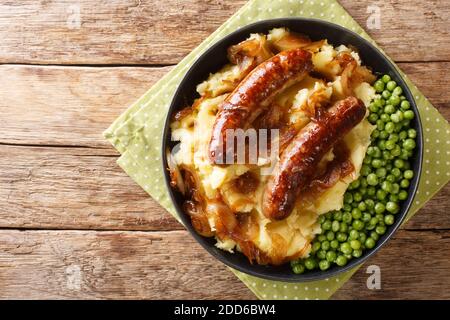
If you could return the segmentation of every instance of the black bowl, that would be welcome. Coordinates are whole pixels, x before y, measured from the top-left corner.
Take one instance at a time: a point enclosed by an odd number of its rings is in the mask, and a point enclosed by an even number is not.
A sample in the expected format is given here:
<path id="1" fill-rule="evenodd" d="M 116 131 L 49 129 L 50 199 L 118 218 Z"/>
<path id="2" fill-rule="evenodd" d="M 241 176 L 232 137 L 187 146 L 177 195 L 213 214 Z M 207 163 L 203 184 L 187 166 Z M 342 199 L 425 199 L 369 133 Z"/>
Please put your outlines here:
<path id="1" fill-rule="evenodd" d="M 254 276 L 272 280 L 294 282 L 299 282 L 324 279 L 351 269 L 365 261 L 382 247 L 403 222 L 412 203 L 418 184 L 421 170 L 423 142 L 422 131 L 418 110 L 412 95 L 405 82 L 393 64 L 373 45 L 358 35 L 340 26 L 322 20 L 295 18 L 282 18 L 262 21 L 241 28 L 222 39 L 210 47 L 191 67 L 180 84 L 175 94 L 169 109 L 164 128 L 162 143 L 162 155 L 166 185 L 171 198 L 179 216 L 194 238 L 211 254 L 225 264 L 240 271 Z M 413 126 L 417 131 L 417 144 L 415 156 L 412 160 L 412 165 L 415 175 L 409 187 L 409 197 L 401 204 L 401 210 L 396 216 L 395 223 L 388 228 L 386 233 L 377 241 L 376 247 L 367 251 L 359 258 L 354 258 L 344 267 L 333 266 L 326 271 L 317 270 L 298 275 L 292 272 L 289 264 L 275 267 L 250 264 L 245 256 L 240 253 L 231 254 L 215 247 L 215 239 L 202 237 L 196 233 L 191 224 L 190 219 L 182 210 L 183 196 L 171 188 L 169 184 L 170 179 L 167 169 L 167 162 L 165 151 L 167 147 L 171 148 L 173 144 L 170 138 L 171 134 L 169 125 L 171 116 L 178 110 L 193 102 L 197 98 L 196 85 L 206 79 L 209 74 L 217 71 L 228 62 L 226 53 L 229 46 L 244 40 L 252 33 L 266 33 L 274 27 L 286 27 L 293 31 L 308 35 L 312 40 L 327 39 L 332 45 L 352 45 L 357 49 L 364 64 L 372 69 L 377 74 L 388 74 L 404 89 L 404 94 L 410 103 L 415 115 Z"/>

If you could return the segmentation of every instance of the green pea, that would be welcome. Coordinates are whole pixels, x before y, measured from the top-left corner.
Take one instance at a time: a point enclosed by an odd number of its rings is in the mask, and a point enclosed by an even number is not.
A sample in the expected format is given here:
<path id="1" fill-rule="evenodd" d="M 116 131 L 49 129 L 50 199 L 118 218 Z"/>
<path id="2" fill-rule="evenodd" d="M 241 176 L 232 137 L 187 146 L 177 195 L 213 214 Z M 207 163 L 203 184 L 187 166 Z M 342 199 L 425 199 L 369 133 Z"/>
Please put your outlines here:
<path id="1" fill-rule="evenodd" d="M 412 139 L 416 138 L 417 134 L 416 130 L 412 128 L 408 130 L 408 137 Z"/>
<path id="2" fill-rule="evenodd" d="M 333 239 L 330 243 L 330 247 L 333 249 L 337 249 L 339 246 L 339 242 L 336 238 L 334 241 Z"/>
<path id="3" fill-rule="evenodd" d="M 370 102 L 369 109 L 372 114 L 373 112 L 373 114 L 378 112 L 380 108 L 380 106 L 374 102 L 372 102 L 371 104 Z"/>
<path id="4" fill-rule="evenodd" d="M 399 140 L 403 140 L 407 138 L 408 134 L 406 130 L 405 132 L 404 130 L 400 132 L 399 135 Z"/>
<path id="5" fill-rule="evenodd" d="M 385 74 L 386 75 L 383 75 L 381 79 L 384 83 L 389 83 L 387 82 L 391 81 L 391 77 L 389 75 Z"/>
<path id="6" fill-rule="evenodd" d="M 328 251 L 326 254 L 326 260 L 330 262 L 334 262 L 336 259 L 337 255 L 335 251 Z"/>
<path id="7" fill-rule="evenodd" d="M 381 94 L 383 98 L 387 100 L 388 99 L 389 99 L 392 93 L 390 91 L 386 90 L 384 90 Z"/>
<path id="8" fill-rule="evenodd" d="M 384 223 L 387 225 L 392 225 L 394 222 L 394 216 L 389 214 L 390 215 L 386 215 L 384 218 Z"/>
<path id="9" fill-rule="evenodd" d="M 348 224 L 344 221 L 340 223 L 340 227 L 339 231 L 344 233 L 347 232 L 348 228 Z M 351 219 L 351 214 L 350 217 Z"/>
<path id="10" fill-rule="evenodd" d="M 368 209 L 373 209 L 375 205 L 375 202 L 371 199 L 367 199 L 365 200 L 365 204 L 366 204 Z"/>
<path id="11" fill-rule="evenodd" d="M 366 188 L 368 186 L 367 181 L 364 177 L 360 177 L 361 185 L 361 187 Z"/>
<path id="12" fill-rule="evenodd" d="M 350 245 L 353 250 L 357 250 L 361 248 L 361 244 L 359 240 L 351 240 L 350 243 Z"/>
<path id="13" fill-rule="evenodd" d="M 347 235 L 345 233 L 341 232 L 339 232 L 336 237 L 336 239 L 340 242 L 345 242 L 347 239 Z"/>
<path id="14" fill-rule="evenodd" d="M 388 202 L 387 202 L 386 206 L 386 210 L 390 212 L 390 213 L 394 213 L 394 214 L 398 212 L 399 211 L 399 207 L 397 203 L 390 201 Z"/>
<path id="15" fill-rule="evenodd" d="M 373 86 L 376 91 L 376 92 L 380 93 L 384 90 L 385 86 L 385 83 L 381 80 L 377 80 L 374 84 Z"/>
<path id="16" fill-rule="evenodd" d="M 391 194 L 395 194 L 394 195 L 399 193 L 400 189 L 400 185 L 397 183 L 393 183 L 392 186 Z M 408 181 L 407 179 L 406 181 Z M 409 185 L 409 182 L 408 183 Z"/>
<path id="17" fill-rule="evenodd" d="M 379 138 L 383 140 L 381 141 L 379 141 L 378 146 L 380 146 L 380 144 L 383 144 L 383 147 L 381 147 L 381 150 L 384 150 L 385 148 L 384 144 L 385 142 L 384 140 L 388 138 L 389 134 L 387 131 L 384 130 L 380 132 Z"/>
<path id="18" fill-rule="evenodd" d="M 375 213 L 383 213 L 385 210 L 386 209 L 384 204 L 380 202 L 377 202 L 375 205 Z"/>
<path id="19" fill-rule="evenodd" d="M 400 107 L 402 110 L 406 110 L 410 109 L 410 104 L 407 100 L 403 100 L 400 105 Z"/>
<path id="20" fill-rule="evenodd" d="M 322 224 L 322 229 L 325 230 L 330 230 L 331 228 L 331 223 L 332 225 L 331 221 L 327 220 Z"/>
<path id="21" fill-rule="evenodd" d="M 394 94 L 392 94 L 389 98 L 387 102 L 389 104 L 393 105 L 395 107 L 399 105 L 401 101 L 399 96 Z"/>
<path id="22" fill-rule="evenodd" d="M 371 219 L 371 215 L 368 213 L 364 213 L 362 217 L 362 221 L 365 222 L 369 222 Z"/>
<path id="23" fill-rule="evenodd" d="M 383 107 L 385 104 L 385 100 L 382 98 L 377 98 L 374 100 L 374 104 L 375 104 L 379 107 Z"/>
<path id="24" fill-rule="evenodd" d="M 348 260 L 347 259 L 344 255 L 339 255 L 336 259 L 336 264 L 341 267 L 346 265 Z"/>
<path id="25" fill-rule="evenodd" d="M 325 215 L 326 219 L 330 220 L 332 217 L 332 212 L 327 212 Z"/>
<path id="26" fill-rule="evenodd" d="M 330 241 L 334 240 L 335 236 L 335 233 L 334 232 L 330 230 L 330 231 L 327 232 L 326 236 L 328 241 Z"/>
<path id="27" fill-rule="evenodd" d="M 416 144 L 414 140 L 412 139 L 406 139 L 403 143 L 403 148 L 407 150 L 413 150 L 416 146 Z"/>
<path id="28" fill-rule="evenodd" d="M 361 167 L 360 173 L 364 176 L 367 176 L 371 171 L 370 167 L 366 164 L 363 164 Z M 353 198 L 350 193 L 350 195 L 346 197 L 350 198 L 347 200 L 351 202 L 349 202 L 347 203 L 351 203 L 353 200 Z M 348 202 L 346 200 L 345 196 L 347 193 L 344 196 L 344 202 Z"/>
<path id="29" fill-rule="evenodd" d="M 377 189 L 376 195 L 377 199 L 381 201 L 385 199 L 387 195 L 385 191 L 380 189 L 378 191 Z"/>
<path id="30" fill-rule="evenodd" d="M 388 140 L 393 142 L 396 143 L 399 141 L 399 135 L 394 133 L 392 133 L 391 135 L 390 133 Z"/>
<path id="31" fill-rule="evenodd" d="M 413 178 L 414 174 L 415 173 L 411 170 L 405 170 L 403 174 L 404 178 L 410 180 Z"/>
<path id="32" fill-rule="evenodd" d="M 404 112 L 404 118 L 408 120 L 412 120 L 414 117 L 414 112 L 412 110 L 408 110 Z"/>
<path id="33" fill-rule="evenodd" d="M 391 154 L 392 158 L 397 157 L 401 154 L 401 149 L 399 145 L 394 145 L 396 146 L 392 149 L 394 150 L 391 150 Z"/>
<path id="34" fill-rule="evenodd" d="M 351 205 L 346 203 L 345 203 L 343 207 L 343 210 L 347 212 L 350 212 L 352 209 Z"/>
<path id="35" fill-rule="evenodd" d="M 363 252 L 362 251 L 361 249 L 355 249 L 354 251 L 353 249 L 352 256 L 356 258 L 357 258 L 361 257 Z"/>
<path id="36" fill-rule="evenodd" d="M 374 195 L 375 197 L 376 192 L 376 188 L 374 186 L 370 186 L 367 190 L 367 196 L 373 197 Z"/>
<path id="37" fill-rule="evenodd" d="M 318 252 L 316 251 L 320 250 L 321 246 L 321 242 L 314 242 L 312 245 L 312 252 Z"/>
<path id="38" fill-rule="evenodd" d="M 318 241 L 322 242 L 325 241 L 326 241 L 326 236 L 322 234 L 321 234 L 317 237 Z"/>
<path id="39" fill-rule="evenodd" d="M 400 96 L 403 92 L 402 88 L 399 86 L 398 86 L 394 88 L 393 93 L 395 95 Z"/>
<path id="40" fill-rule="evenodd" d="M 380 225 L 375 228 L 375 232 L 380 235 L 383 235 L 386 231 L 386 227 L 384 226 Z"/>
<path id="41" fill-rule="evenodd" d="M 397 195 L 395 194 L 390 194 L 389 197 L 389 201 L 397 203 L 399 200 Z"/>
<path id="42" fill-rule="evenodd" d="M 370 238 L 371 238 L 376 241 L 379 239 L 379 234 L 375 232 L 377 231 L 372 231 L 370 234 Z"/>
<path id="43" fill-rule="evenodd" d="M 401 190 L 398 195 L 398 199 L 401 200 L 405 200 L 407 199 L 408 195 L 407 191 L 403 190 Z"/>
<path id="44" fill-rule="evenodd" d="M 390 121 L 390 116 L 387 114 L 383 113 L 382 115 L 381 113 L 380 120 L 384 123 L 386 123 Z"/>
<path id="45" fill-rule="evenodd" d="M 374 239 L 372 238 L 367 238 L 365 242 L 365 247 L 369 249 L 372 249 L 375 245 L 376 243 Z"/>
<path id="46" fill-rule="evenodd" d="M 353 197 L 351 193 L 347 192 L 344 195 L 344 202 L 350 204 L 353 202 Z M 364 167 L 364 166 L 365 165 L 361 166 Z M 370 171 L 370 168 L 369 169 Z"/>
<path id="47" fill-rule="evenodd" d="M 400 169 L 404 167 L 404 161 L 401 159 L 397 159 L 394 161 L 394 165 L 395 167 Z"/>
<path id="48" fill-rule="evenodd" d="M 371 113 L 368 118 L 369 122 L 372 124 L 376 124 L 376 123 L 378 119 L 378 115 L 375 113 Z"/>
<path id="49" fill-rule="evenodd" d="M 367 180 L 368 184 L 372 186 L 376 186 L 378 183 L 378 178 L 376 174 L 372 173 L 371 173 L 367 176 Z M 377 160 L 377 162 L 376 162 L 379 168 L 382 165 L 377 163 L 380 163 L 380 160 L 376 159 L 373 161 Z"/>
<path id="50" fill-rule="evenodd" d="M 379 220 L 377 217 L 372 217 L 370 221 L 369 220 L 369 225 L 374 226 L 376 226 L 378 224 Z"/>
<path id="51" fill-rule="evenodd" d="M 408 188 L 410 183 L 409 184 L 409 180 L 405 179 L 403 179 L 400 183 L 400 187 L 403 188 Z"/>
<path id="52" fill-rule="evenodd" d="M 356 179 L 358 180 L 354 180 L 350 185 L 351 187 L 355 189 L 359 187 L 360 185 L 360 180 Z"/>
<path id="53" fill-rule="evenodd" d="M 381 153 L 383 153 L 383 159 L 386 160 L 392 160 L 392 156 L 391 152 L 387 151 L 389 150 L 385 150 Z M 385 146 L 386 148 L 386 144 L 385 142 Z"/>
<path id="54" fill-rule="evenodd" d="M 385 192 L 390 193 L 392 190 L 392 184 L 388 181 L 383 181 L 381 185 L 382 190 L 387 191 Z"/>
<path id="55" fill-rule="evenodd" d="M 388 140 L 385 144 L 387 150 L 393 150 L 396 146 L 395 142 L 391 140 Z"/>
<path id="56" fill-rule="evenodd" d="M 357 205 L 357 201 L 358 202 L 362 200 L 362 196 L 361 193 L 357 192 L 353 193 L 353 201 L 354 199 L 353 205 Z"/>
<path id="57" fill-rule="evenodd" d="M 349 234 L 349 239 L 351 240 L 358 239 L 359 235 L 359 232 L 356 230 L 351 230 Z"/>
<path id="58" fill-rule="evenodd" d="M 395 107 L 393 105 L 389 104 L 387 104 L 384 108 L 384 112 L 389 115 L 394 113 L 395 111 Z"/>
<path id="59" fill-rule="evenodd" d="M 397 167 L 396 167 L 391 170 L 391 174 L 397 179 L 399 179 L 402 175 L 401 170 Z M 403 164 L 404 166 L 404 163 Z"/>
<path id="60" fill-rule="evenodd" d="M 392 122 L 397 123 L 398 123 L 402 120 L 398 114 L 396 113 L 392 113 L 394 114 L 391 114 L 390 118 Z"/>
<path id="61" fill-rule="evenodd" d="M 364 223 L 360 220 L 354 220 L 352 223 L 352 227 L 357 230 L 359 231 L 363 229 L 364 227 Z"/>
<path id="62" fill-rule="evenodd" d="M 396 87 L 397 85 L 398 84 L 394 81 L 390 81 L 386 84 L 386 88 L 390 91 L 392 92 Z"/>
<path id="63" fill-rule="evenodd" d="M 392 174 L 389 174 L 387 175 L 385 180 L 389 182 L 394 183 L 396 181 L 396 177 Z"/>
<path id="64" fill-rule="evenodd" d="M 359 237 L 360 242 L 363 244 L 366 240 L 367 238 L 366 233 L 362 232 L 360 232 Z"/>
<path id="65" fill-rule="evenodd" d="M 343 215 L 343 222 L 348 223 L 350 223 L 352 220 L 352 214 L 349 212 L 345 212 Z M 342 223 L 341 226 L 342 228 Z"/>
<path id="66" fill-rule="evenodd" d="M 321 224 L 326 220 L 325 216 L 324 215 L 320 215 L 318 219 L 318 223 Z"/>
<path id="67" fill-rule="evenodd" d="M 360 219 L 362 216 L 361 210 L 357 209 L 359 208 L 354 208 L 352 211 L 352 215 L 353 219 Z"/>
<path id="68" fill-rule="evenodd" d="M 315 258 L 310 257 L 305 260 L 304 264 L 306 268 L 306 269 L 311 270 L 312 270 L 317 267 L 317 262 L 313 259 Z"/>
<path id="69" fill-rule="evenodd" d="M 341 244 L 340 247 L 341 252 L 345 254 L 351 254 L 352 250 L 352 249 L 349 243 L 347 242 L 345 242 Z"/>
<path id="70" fill-rule="evenodd" d="M 340 228 L 340 225 L 339 221 L 335 220 L 336 221 L 333 221 L 332 225 L 332 229 L 330 229 L 334 232 L 338 232 Z M 332 238 L 331 240 L 333 240 Z"/>
<path id="71" fill-rule="evenodd" d="M 300 274 L 304 273 L 305 269 L 305 267 L 301 264 L 297 264 L 293 266 L 292 269 L 295 274 Z"/>
<path id="72" fill-rule="evenodd" d="M 387 133 L 393 133 L 395 129 L 395 126 L 393 122 L 388 122 L 387 124 L 386 122 L 385 128 L 384 128 Z"/>
<path id="73" fill-rule="evenodd" d="M 328 269 L 330 266 L 330 262 L 326 260 L 322 260 L 319 262 L 319 266 L 320 270 L 324 271 Z"/>
<path id="74" fill-rule="evenodd" d="M 322 250 L 321 250 L 316 253 L 316 257 L 319 259 L 325 259 L 326 255 L 326 252 L 328 251 Z"/>

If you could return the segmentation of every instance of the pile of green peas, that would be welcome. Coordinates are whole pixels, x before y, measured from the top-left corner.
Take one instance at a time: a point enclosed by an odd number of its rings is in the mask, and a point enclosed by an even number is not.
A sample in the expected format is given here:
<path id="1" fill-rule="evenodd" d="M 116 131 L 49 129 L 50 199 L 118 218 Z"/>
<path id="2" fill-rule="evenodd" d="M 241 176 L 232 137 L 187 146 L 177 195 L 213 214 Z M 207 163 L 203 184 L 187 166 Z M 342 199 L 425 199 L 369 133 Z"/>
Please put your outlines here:
<path id="1" fill-rule="evenodd" d="M 408 188 L 414 175 L 409 160 L 413 155 L 416 144 L 416 130 L 410 127 L 415 115 L 401 88 L 389 75 L 383 75 L 374 83 L 373 87 L 377 94 L 375 99 L 369 105 L 368 121 L 376 127 L 371 135 L 371 143 L 367 150 L 360 172 L 360 177 L 350 184 L 344 196 L 344 204 L 342 209 L 324 214 L 319 217 L 322 232 L 313 240 L 310 256 L 305 259 L 291 261 L 291 266 L 294 273 L 299 274 L 313 269 L 327 270 L 334 264 L 343 267 L 352 259 L 361 257 L 364 251 L 374 248 L 379 239 L 395 221 L 396 217 L 400 210 L 400 203 L 408 197 Z"/>

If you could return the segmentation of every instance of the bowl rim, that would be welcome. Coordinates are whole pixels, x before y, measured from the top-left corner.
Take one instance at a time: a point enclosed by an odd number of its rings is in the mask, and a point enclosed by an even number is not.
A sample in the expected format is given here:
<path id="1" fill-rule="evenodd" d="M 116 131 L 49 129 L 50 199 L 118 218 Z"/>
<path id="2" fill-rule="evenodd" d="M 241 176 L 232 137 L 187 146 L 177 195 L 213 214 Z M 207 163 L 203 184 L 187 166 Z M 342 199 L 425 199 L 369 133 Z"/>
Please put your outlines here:
<path id="1" fill-rule="evenodd" d="M 360 266 L 381 249 L 392 237 L 404 222 L 416 195 L 422 173 L 423 151 L 423 130 L 419 111 L 415 99 L 401 73 L 386 54 L 372 43 L 349 29 L 328 21 L 312 18 L 291 17 L 285 18 L 264 19 L 241 27 L 218 40 L 200 55 L 196 57 L 194 62 L 188 69 L 176 89 L 166 115 L 162 136 L 161 160 L 166 188 L 169 194 L 170 200 L 184 226 L 200 245 L 210 254 L 227 266 L 249 275 L 268 280 L 297 283 L 322 280 L 333 277 Z M 205 240 L 206 238 L 198 234 L 194 229 L 189 218 L 178 204 L 175 195 L 175 191 L 170 185 L 170 177 L 167 167 L 166 149 L 168 145 L 171 117 L 176 107 L 176 99 L 181 93 L 189 75 L 197 68 L 201 61 L 219 46 L 231 38 L 240 34 L 250 35 L 252 29 L 261 25 L 267 25 L 289 23 L 300 22 L 304 23 L 311 22 L 325 25 L 351 35 L 367 45 L 370 49 L 379 53 L 402 88 L 415 114 L 417 125 L 416 149 L 415 160 L 417 167 L 414 178 L 409 190 L 408 198 L 403 202 L 401 211 L 396 214 L 397 218 L 394 223 L 377 243 L 375 247 L 365 252 L 361 257 L 352 259 L 343 267 L 337 266 L 325 271 L 318 270 L 312 273 L 295 274 L 292 272 L 285 275 L 278 275 L 254 270 L 251 265 L 245 267 L 238 264 L 222 255 L 216 253 Z M 242 254 L 238 251 L 233 254 Z M 270 266 L 264 270 L 270 270 Z"/>

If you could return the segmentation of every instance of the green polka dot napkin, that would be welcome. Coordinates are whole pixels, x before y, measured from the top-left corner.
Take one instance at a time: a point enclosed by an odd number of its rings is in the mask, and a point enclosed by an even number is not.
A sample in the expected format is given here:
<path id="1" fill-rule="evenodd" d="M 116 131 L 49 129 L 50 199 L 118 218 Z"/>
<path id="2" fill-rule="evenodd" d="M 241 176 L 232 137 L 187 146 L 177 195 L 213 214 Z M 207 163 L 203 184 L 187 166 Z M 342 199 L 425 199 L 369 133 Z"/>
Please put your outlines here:
<path id="1" fill-rule="evenodd" d="M 184 74 L 201 53 L 222 37 L 244 25 L 265 19 L 285 17 L 307 17 L 323 19 L 346 27 L 372 42 L 369 36 L 335 0 L 309 1 L 295 0 L 251 0 L 196 48 L 116 120 L 103 134 L 121 154 L 118 163 L 131 177 L 167 210 L 178 219 L 165 188 L 160 157 L 160 148 L 163 122 L 173 95 Z M 418 104 L 424 129 L 424 154 L 423 173 L 413 205 L 408 215 L 408 219 L 450 180 L 450 127 L 447 122 L 410 81 L 404 76 Z M 319 281 L 294 284 L 264 280 L 233 270 L 237 277 L 241 280 L 261 299 L 327 299 L 348 280 L 357 269 L 357 268 L 335 277 Z"/>

